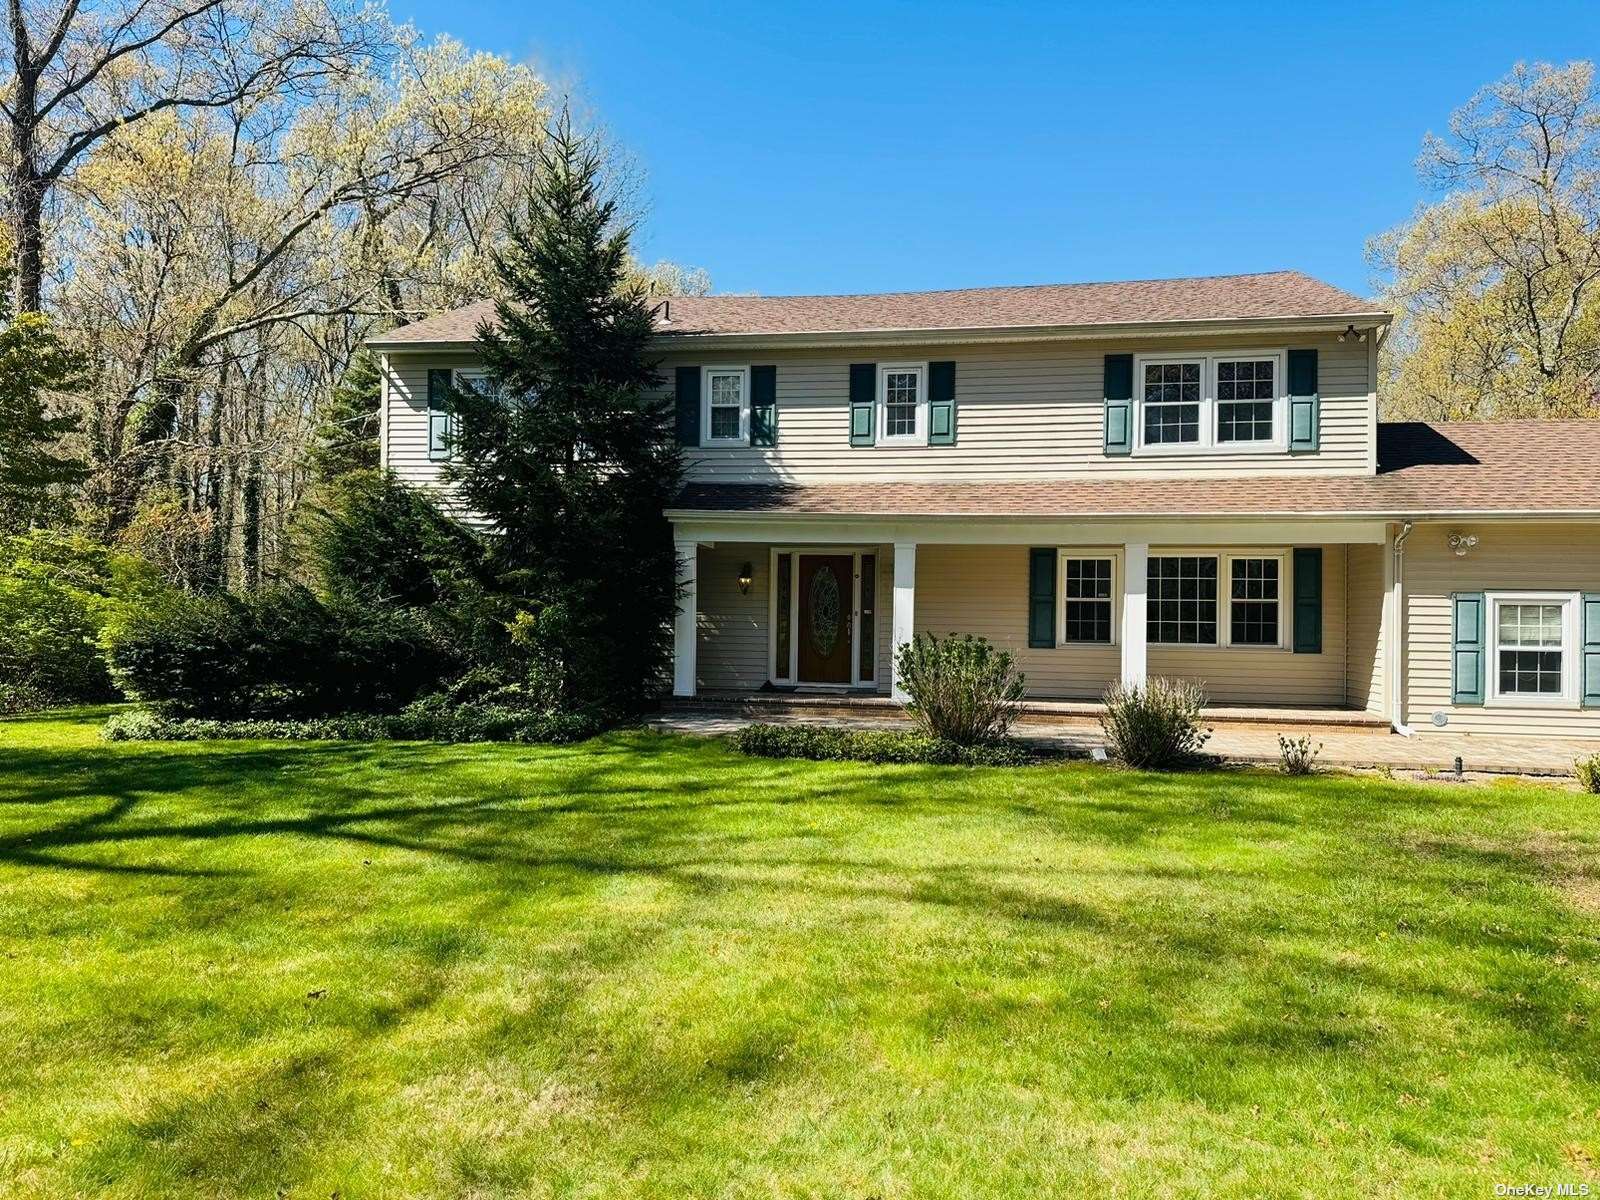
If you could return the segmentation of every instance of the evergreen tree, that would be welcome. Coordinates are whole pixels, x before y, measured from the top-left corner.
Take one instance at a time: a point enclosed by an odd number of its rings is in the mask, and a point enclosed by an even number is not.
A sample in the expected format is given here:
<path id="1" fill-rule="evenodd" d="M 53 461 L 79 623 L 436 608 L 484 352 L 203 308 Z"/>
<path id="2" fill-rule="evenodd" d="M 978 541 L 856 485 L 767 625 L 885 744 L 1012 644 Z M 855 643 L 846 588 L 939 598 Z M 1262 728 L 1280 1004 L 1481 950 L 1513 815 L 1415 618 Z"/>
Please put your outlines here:
<path id="1" fill-rule="evenodd" d="M 82 369 L 81 358 L 65 347 L 47 317 L 35 311 L 13 316 L 4 301 L 0 301 L 0 532 L 15 531 L 59 520 L 66 512 L 65 488 L 85 478 L 83 465 L 60 451 L 60 440 L 77 426 L 72 418 L 48 413 L 45 393 L 69 389 L 77 383 Z"/>
<path id="2" fill-rule="evenodd" d="M 653 323 L 643 287 L 628 281 L 630 229 L 602 181 L 603 161 L 595 142 L 574 132 L 565 114 L 550 129 L 524 204 L 509 220 L 505 248 L 495 258 L 501 293 L 495 320 L 479 329 L 486 379 L 482 385 L 453 392 L 455 479 L 466 507 L 491 522 L 490 564 L 515 641 L 526 649 L 547 696 L 571 709 L 627 711 L 652 694 L 667 669 L 676 592 L 673 542 L 663 511 L 678 487 L 681 471 L 671 399 L 657 391 L 658 370 L 648 355 Z"/>
<path id="3" fill-rule="evenodd" d="M 380 410 L 382 381 L 378 357 L 364 347 L 354 355 L 339 382 L 333 390 L 319 426 L 310 457 L 310 464 L 315 475 L 324 480 L 331 480 L 358 471 L 376 470 L 379 465 Z"/>

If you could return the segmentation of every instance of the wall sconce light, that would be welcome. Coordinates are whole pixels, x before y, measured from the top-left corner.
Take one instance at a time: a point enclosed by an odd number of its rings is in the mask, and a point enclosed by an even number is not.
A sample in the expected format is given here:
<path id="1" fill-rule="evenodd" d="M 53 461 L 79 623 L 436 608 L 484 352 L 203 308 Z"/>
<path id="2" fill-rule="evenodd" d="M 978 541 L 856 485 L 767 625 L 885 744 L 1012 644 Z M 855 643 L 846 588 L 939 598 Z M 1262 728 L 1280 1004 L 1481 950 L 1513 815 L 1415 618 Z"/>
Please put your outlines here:
<path id="1" fill-rule="evenodd" d="M 738 586 L 741 594 L 748 594 L 753 581 L 753 564 L 747 561 L 742 564 L 738 578 Z"/>
<path id="2" fill-rule="evenodd" d="M 1363 330 L 1357 330 L 1353 323 L 1348 325 L 1346 330 L 1338 335 L 1337 340 L 1342 343 L 1350 339 L 1363 343 L 1367 340 L 1367 333 Z"/>
<path id="3" fill-rule="evenodd" d="M 1477 545 L 1479 540 L 1478 535 L 1458 532 L 1453 532 L 1448 537 L 1448 545 L 1457 557 L 1465 557 L 1469 551 Z"/>

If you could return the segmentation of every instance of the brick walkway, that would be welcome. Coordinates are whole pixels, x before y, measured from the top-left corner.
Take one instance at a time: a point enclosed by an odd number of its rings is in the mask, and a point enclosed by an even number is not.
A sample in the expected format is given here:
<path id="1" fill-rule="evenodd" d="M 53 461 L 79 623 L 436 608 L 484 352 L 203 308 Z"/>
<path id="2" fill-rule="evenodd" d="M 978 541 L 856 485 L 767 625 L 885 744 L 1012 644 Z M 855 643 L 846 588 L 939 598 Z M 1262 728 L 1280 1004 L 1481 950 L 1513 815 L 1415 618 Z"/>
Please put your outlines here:
<path id="1" fill-rule="evenodd" d="M 1409 771 L 1450 771 L 1458 755 L 1468 773 L 1539 775 L 1569 775 L 1575 758 L 1600 752 L 1600 739 L 1525 738 L 1435 734 L 1404 737 L 1376 730 L 1279 727 L 1221 726 L 1214 731 L 1205 749 L 1233 762 L 1278 762 L 1278 736 L 1308 735 L 1323 746 L 1318 764 L 1350 768 L 1386 768 Z M 1084 756 L 1104 743 L 1097 723 L 1085 720 L 1044 722 L 1034 719 L 1017 728 L 1019 737 Z M 651 721 L 652 726 L 667 731 L 706 736 L 724 735 L 753 722 L 751 717 L 732 713 L 664 712 Z M 801 714 L 774 712 L 763 719 L 775 722 L 867 728 L 904 728 L 910 722 L 888 710 L 869 715 Z"/>

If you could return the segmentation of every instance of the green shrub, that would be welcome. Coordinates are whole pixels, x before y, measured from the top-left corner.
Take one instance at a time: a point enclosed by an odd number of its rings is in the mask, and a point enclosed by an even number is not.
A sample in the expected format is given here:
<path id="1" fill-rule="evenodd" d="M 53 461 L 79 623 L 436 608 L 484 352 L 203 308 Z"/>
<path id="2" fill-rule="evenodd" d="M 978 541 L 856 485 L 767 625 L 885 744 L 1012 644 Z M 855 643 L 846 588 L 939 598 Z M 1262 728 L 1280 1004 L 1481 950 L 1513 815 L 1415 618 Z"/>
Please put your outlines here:
<path id="1" fill-rule="evenodd" d="M 1313 746 L 1309 734 L 1292 739 L 1279 734 L 1278 741 L 1280 753 L 1279 764 L 1280 768 L 1285 774 L 1293 776 L 1310 775 L 1314 769 L 1315 762 L 1323 747 L 1321 742 Z"/>
<path id="2" fill-rule="evenodd" d="M 1108 688 L 1104 696 L 1105 711 L 1099 719 L 1107 740 L 1108 754 L 1127 765 L 1140 768 L 1167 769 L 1189 765 L 1198 757 L 1210 733 L 1200 727 L 1200 713 L 1206 699 L 1203 689 L 1190 681 L 1152 677 L 1143 687 L 1118 684 Z"/>
<path id="3" fill-rule="evenodd" d="M 1600 794 L 1600 752 L 1574 762 L 1574 772 L 1581 788 L 1591 794 Z"/>
<path id="4" fill-rule="evenodd" d="M 361 604 L 350 599 L 324 603 L 301 587 L 249 595 L 170 595 L 130 617 L 108 640 L 114 677 L 131 696 L 179 715 L 225 718 L 327 715 L 340 712 L 392 712 L 459 673 L 462 665 L 448 635 L 425 610 Z"/>
<path id="5" fill-rule="evenodd" d="M 1025 677 L 1015 670 L 1013 656 L 992 646 L 987 640 L 969 635 L 952 636 L 942 639 L 922 633 L 900 647 L 896 659 L 897 674 L 910 698 L 907 708 L 929 737 L 967 746 L 983 745 L 1003 740 L 1018 715 L 1025 688 Z"/>
<path id="6" fill-rule="evenodd" d="M 0 539 L 0 711 L 20 711 L 57 704 L 101 701 L 116 695 L 99 643 L 106 631 L 163 590 L 151 569 L 90 539 L 57 531 L 37 530 Z"/>
<path id="7" fill-rule="evenodd" d="M 414 705 L 397 714 L 370 714 L 352 713 L 310 718 L 259 718 L 226 720 L 175 716 L 148 709 L 114 714 L 101 731 L 107 741 L 287 740 L 347 740 L 354 741 L 409 740 L 447 742 L 563 743 L 582 740 L 601 731 L 594 721 L 583 716 L 508 709 L 418 707 Z"/>
<path id="8" fill-rule="evenodd" d="M 1032 761 L 1028 751 L 1016 743 L 1000 741 L 969 746 L 915 732 L 892 730 L 852 730 L 804 725 L 753 724 L 733 734 L 733 745 L 743 753 L 766 758 L 797 758 L 821 761 L 859 761 L 883 764 L 918 764 L 984 766 L 1018 766 Z"/>

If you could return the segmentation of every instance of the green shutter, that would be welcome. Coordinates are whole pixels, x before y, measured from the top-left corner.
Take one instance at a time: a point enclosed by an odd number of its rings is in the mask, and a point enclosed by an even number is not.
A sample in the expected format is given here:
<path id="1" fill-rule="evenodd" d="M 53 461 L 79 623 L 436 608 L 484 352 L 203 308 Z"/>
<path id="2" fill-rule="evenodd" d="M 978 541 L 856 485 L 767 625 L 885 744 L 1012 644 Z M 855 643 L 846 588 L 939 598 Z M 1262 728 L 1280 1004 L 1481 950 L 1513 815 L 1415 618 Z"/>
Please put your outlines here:
<path id="1" fill-rule="evenodd" d="M 1104 356 L 1104 453 L 1108 456 L 1125 456 L 1131 454 L 1133 439 L 1133 356 L 1129 354 L 1109 354 Z"/>
<path id="2" fill-rule="evenodd" d="M 448 399 L 451 387 L 451 371 L 447 369 L 430 369 L 427 373 L 428 405 L 429 459 L 437 461 L 449 458 L 452 428 Z"/>
<path id="3" fill-rule="evenodd" d="M 776 366 L 752 366 L 750 370 L 751 402 L 750 442 L 752 446 L 768 447 L 776 445 L 777 427 Z"/>
<path id="4" fill-rule="evenodd" d="M 875 430 L 874 413 L 876 378 L 876 364 L 852 364 L 849 368 L 849 441 L 852 446 L 872 446 L 875 442 Z"/>
<path id="5" fill-rule="evenodd" d="M 1580 662 L 1583 706 L 1587 708 L 1600 707 L 1600 593 L 1587 593 L 1582 596 L 1582 638 Z"/>
<path id="6" fill-rule="evenodd" d="M 1293 652 L 1297 654 L 1321 654 L 1323 649 L 1322 626 L 1322 613 L 1323 550 L 1319 547 L 1302 547 L 1293 550 L 1294 622 Z"/>
<path id="7" fill-rule="evenodd" d="M 1029 592 L 1028 645 L 1035 648 L 1050 648 L 1056 645 L 1055 611 L 1056 607 L 1056 571 L 1057 551 L 1053 548 L 1032 548 L 1029 552 Z"/>
<path id="8" fill-rule="evenodd" d="M 1320 403 L 1318 379 L 1318 351 L 1314 349 L 1290 349 L 1287 360 L 1287 387 L 1289 395 L 1289 450 L 1294 453 L 1317 452 L 1320 447 Z"/>
<path id="9" fill-rule="evenodd" d="M 676 369 L 676 424 L 679 443 L 684 446 L 698 446 L 700 442 L 700 427 L 701 405 L 700 399 L 701 379 L 701 368 L 697 366 L 681 366 Z"/>
<path id="10" fill-rule="evenodd" d="M 1486 596 L 1480 593 L 1452 593 L 1452 702 L 1458 705 L 1482 705 L 1484 701 L 1485 675 L 1485 628 L 1487 615 Z"/>
<path id="11" fill-rule="evenodd" d="M 956 440 L 956 399 L 955 392 L 956 364 L 953 360 L 929 363 L 930 420 L 928 441 L 930 445 L 954 445 Z"/>

